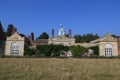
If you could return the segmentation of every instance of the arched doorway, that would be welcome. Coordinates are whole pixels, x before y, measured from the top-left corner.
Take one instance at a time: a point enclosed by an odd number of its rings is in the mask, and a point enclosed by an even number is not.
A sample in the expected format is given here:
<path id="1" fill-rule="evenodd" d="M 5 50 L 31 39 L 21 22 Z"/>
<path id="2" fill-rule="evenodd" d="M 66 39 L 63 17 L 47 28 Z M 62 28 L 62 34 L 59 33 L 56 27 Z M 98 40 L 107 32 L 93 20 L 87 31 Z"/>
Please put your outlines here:
<path id="1" fill-rule="evenodd" d="M 11 43 L 10 49 L 10 53 L 11 55 L 18 56 L 19 52 L 19 46 L 17 42 L 12 42 L 14 43 Z"/>
<path id="2" fill-rule="evenodd" d="M 110 44 L 106 44 L 105 47 L 105 56 L 112 56 L 112 45 Z"/>

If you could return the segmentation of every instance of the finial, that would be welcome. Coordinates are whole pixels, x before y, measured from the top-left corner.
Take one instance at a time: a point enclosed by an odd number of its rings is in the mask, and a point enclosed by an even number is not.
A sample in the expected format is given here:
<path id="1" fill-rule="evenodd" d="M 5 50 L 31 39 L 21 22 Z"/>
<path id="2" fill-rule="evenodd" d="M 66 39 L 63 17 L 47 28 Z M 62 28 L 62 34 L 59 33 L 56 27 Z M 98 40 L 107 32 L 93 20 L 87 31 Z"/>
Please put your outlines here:
<path id="1" fill-rule="evenodd" d="M 60 24 L 60 27 L 62 27 L 62 24 Z"/>

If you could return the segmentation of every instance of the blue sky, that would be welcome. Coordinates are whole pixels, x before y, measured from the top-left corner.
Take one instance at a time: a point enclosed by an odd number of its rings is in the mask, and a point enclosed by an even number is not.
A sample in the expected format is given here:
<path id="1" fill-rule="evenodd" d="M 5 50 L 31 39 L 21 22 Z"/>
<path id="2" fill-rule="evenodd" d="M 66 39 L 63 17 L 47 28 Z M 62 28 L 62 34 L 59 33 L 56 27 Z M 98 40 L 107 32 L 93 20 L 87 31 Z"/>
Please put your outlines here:
<path id="1" fill-rule="evenodd" d="M 63 24 L 63 27 L 67 34 L 69 29 L 73 29 L 72 30 L 73 35 L 77 34 L 81 34 L 82 35 L 87 33 L 91 33 L 96 34 L 96 33 L 101 36 L 105 35 L 108 31 L 109 32 L 112 34 L 119 35 L 120 37 L 120 0 L 0 0 L 0 21 L 1 21 L 6 31 L 8 24 L 13 24 L 16 28 L 17 26 L 17 31 L 26 35 L 27 36 L 32 32 L 34 32 L 36 38 L 37 37 L 43 32 L 47 32 L 51 37 L 51 29 L 55 29 L 55 34 L 57 37 L 59 26 L 60 28 L 60 24 Z"/>

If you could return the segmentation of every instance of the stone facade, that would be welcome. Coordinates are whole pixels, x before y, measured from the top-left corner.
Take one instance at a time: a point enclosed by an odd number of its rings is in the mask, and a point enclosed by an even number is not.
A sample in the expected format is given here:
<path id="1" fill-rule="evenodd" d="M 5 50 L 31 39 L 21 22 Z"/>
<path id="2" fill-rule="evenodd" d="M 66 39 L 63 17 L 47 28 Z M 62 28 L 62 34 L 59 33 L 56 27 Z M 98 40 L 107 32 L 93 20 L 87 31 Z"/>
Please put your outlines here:
<path id="1" fill-rule="evenodd" d="M 71 46 L 75 44 L 75 39 L 73 38 L 69 38 L 63 35 L 59 36 L 55 38 L 49 38 L 48 43 L 49 44 L 55 44 L 55 45 L 59 44 L 67 46 Z"/>
<path id="2" fill-rule="evenodd" d="M 24 39 L 25 41 L 24 37 L 21 37 L 16 31 L 12 36 L 8 37 L 7 38 L 5 46 L 5 51 L 4 55 L 9 56 L 24 56 Z"/>
<path id="3" fill-rule="evenodd" d="M 58 31 L 58 36 L 56 37 L 54 37 L 54 28 L 52 31 L 52 37 L 48 39 L 48 44 L 60 45 L 58 44 L 66 46 L 71 46 L 75 44 L 75 38 L 72 38 L 72 32 L 73 31 L 69 30 L 69 36 L 67 38 L 65 35 L 65 31 L 62 27 L 62 25 L 60 25 L 60 29 Z"/>
<path id="4" fill-rule="evenodd" d="M 109 57 L 109 56 L 118 56 L 118 47 L 117 47 L 117 42 L 99 42 L 99 56 L 108 56 Z M 112 47 L 111 48 L 112 49 L 111 52 L 110 51 L 108 51 L 109 52 L 105 51 L 105 49 L 106 48 L 105 45 L 109 44 L 108 45 L 111 45 Z M 107 54 L 107 53 L 109 53 Z M 110 49 L 110 48 L 109 48 Z M 107 53 L 106 52 L 107 52 Z M 110 54 L 109 54 L 110 53 Z"/>
<path id="5" fill-rule="evenodd" d="M 107 57 L 112 56 L 118 56 L 118 47 L 117 38 L 112 37 L 109 33 L 107 34 L 102 38 L 99 40 L 99 56 L 109 56 Z"/>

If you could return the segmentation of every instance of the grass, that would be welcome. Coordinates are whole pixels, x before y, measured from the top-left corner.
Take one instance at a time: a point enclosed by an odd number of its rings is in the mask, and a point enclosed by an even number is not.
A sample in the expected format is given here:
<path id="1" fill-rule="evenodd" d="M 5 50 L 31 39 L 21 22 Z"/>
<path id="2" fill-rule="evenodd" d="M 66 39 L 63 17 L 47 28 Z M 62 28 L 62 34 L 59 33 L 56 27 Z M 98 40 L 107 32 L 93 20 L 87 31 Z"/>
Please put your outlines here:
<path id="1" fill-rule="evenodd" d="M 82 59 L 70 58 L 66 59 L 52 58 L 0 58 L 0 80 L 120 80 L 120 59 Z"/>

